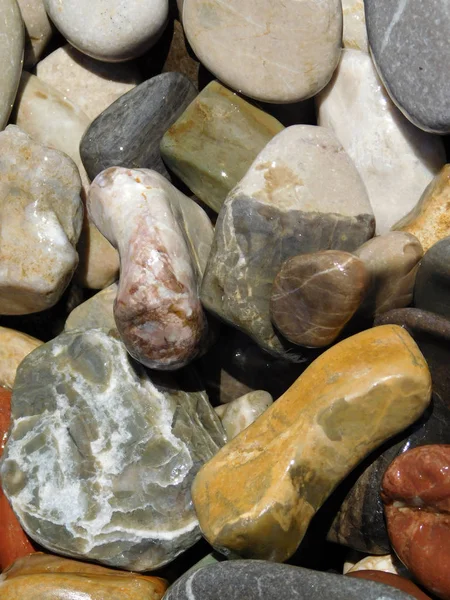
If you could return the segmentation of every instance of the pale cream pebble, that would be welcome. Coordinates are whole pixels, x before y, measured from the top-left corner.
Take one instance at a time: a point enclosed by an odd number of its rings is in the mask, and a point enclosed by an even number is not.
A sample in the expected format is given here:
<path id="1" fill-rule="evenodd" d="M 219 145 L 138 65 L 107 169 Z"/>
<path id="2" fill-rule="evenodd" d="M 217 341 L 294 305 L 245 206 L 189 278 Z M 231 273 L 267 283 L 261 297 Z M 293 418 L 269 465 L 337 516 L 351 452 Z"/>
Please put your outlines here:
<path id="1" fill-rule="evenodd" d="M 0 387 L 12 390 L 14 383 L 18 366 L 27 355 L 43 343 L 37 339 L 19 331 L 3 327 L 0 327 Z"/>
<path id="2" fill-rule="evenodd" d="M 268 392 L 261 390 L 255 390 L 233 401 L 215 408 L 215 410 L 221 420 L 229 441 L 231 440 L 255 421 L 273 402 L 273 398 Z"/>

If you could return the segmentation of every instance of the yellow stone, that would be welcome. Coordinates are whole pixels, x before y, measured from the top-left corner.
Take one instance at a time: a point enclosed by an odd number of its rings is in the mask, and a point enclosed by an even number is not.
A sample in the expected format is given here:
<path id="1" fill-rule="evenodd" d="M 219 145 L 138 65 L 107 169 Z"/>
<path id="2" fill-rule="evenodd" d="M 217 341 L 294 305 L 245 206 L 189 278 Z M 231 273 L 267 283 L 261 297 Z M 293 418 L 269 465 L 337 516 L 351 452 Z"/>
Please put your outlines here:
<path id="1" fill-rule="evenodd" d="M 0 386 L 10 390 L 12 390 L 18 366 L 28 354 L 43 343 L 43 342 L 26 334 L 9 328 L 0 327 Z"/>
<path id="2" fill-rule="evenodd" d="M 192 487 L 192 496 L 202 532 L 212 545 L 226 554 L 248 558 L 284 561 L 294 553 L 301 541 L 313 516 L 337 485 L 363 458 L 389 438 L 406 428 L 420 416 L 429 403 L 431 395 L 431 378 L 426 362 L 412 337 L 401 326 L 385 325 L 361 332 L 337 344 L 314 361 L 289 389 L 256 421 L 220 450 L 197 474 Z"/>

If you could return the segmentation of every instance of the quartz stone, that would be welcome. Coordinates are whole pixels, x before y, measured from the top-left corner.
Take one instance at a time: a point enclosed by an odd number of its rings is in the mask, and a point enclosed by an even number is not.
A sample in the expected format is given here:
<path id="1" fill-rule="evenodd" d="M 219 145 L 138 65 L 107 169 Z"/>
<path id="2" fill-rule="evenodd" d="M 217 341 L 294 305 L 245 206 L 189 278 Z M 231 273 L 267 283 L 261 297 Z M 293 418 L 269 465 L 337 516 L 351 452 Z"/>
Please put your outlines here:
<path id="1" fill-rule="evenodd" d="M 342 54 L 340 63 L 329 86 L 321 93 L 317 100 L 319 125 L 332 129 L 357 168 L 366 186 L 375 216 L 378 234 L 384 234 L 414 207 L 426 187 L 445 162 L 445 153 L 441 139 L 419 130 L 408 121 L 393 104 L 378 78 L 370 56 L 365 52 L 345 49 Z"/>
<path id="2" fill-rule="evenodd" d="M 438 242 L 429 249 L 425 254 L 421 262 L 417 272 L 414 293 L 414 307 L 427 311 L 449 318 L 450 318 L 450 236 Z"/>
<path id="3" fill-rule="evenodd" d="M 354 581 L 340 575 L 306 569 L 289 565 L 278 564 L 257 560 L 232 560 L 206 566 L 191 573 L 187 573 L 168 589 L 163 600 L 234 600 L 238 598 L 248 600 L 273 600 L 275 595 L 287 600 L 358 600 L 412 600 L 409 595 L 386 585 L 367 581 Z"/>
<path id="4" fill-rule="evenodd" d="M 83 201 L 85 200 L 89 186 L 89 181 L 80 157 L 79 146 L 83 134 L 90 122 L 89 117 L 80 109 L 51 86 L 34 76 L 24 72 L 22 76 L 14 113 L 15 122 L 35 140 L 43 144 L 61 151 L 71 157 L 78 167 L 83 185 Z M 95 289 L 100 289 L 112 283 L 118 277 L 119 263 L 117 252 L 98 231 L 88 218 L 86 213 L 79 247 L 80 253 L 80 264 L 76 277 L 81 285 Z"/>
<path id="5" fill-rule="evenodd" d="M 103 0 L 77 0 L 77 2 L 62 2 L 58 0 L 44 0 L 48 15 L 65 38 L 77 49 L 91 57 L 107 62 L 117 62 L 126 61 L 141 55 L 155 44 L 167 23 L 168 15 L 168 0 L 148 0 L 144 3 L 126 2 L 119 0 L 110 0 L 105 4 Z"/>
<path id="6" fill-rule="evenodd" d="M 428 445 L 409 450 L 394 460 L 383 477 L 381 494 L 383 499 L 389 536 L 394 550 L 419 583 L 444 600 L 450 599 L 450 581 L 448 575 L 448 562 L 450 558 L 450 548 L 448 542 L 450 534 L 450 484 L 448 474 L 450 470 L 450 445 Z"/>
<path id="7" fill-rule="evenodd" d="M 350 253 L 334 250 L 329 250 L 292 257 L 284 262 L 274 281 L 270 305 L 271 318 L 277 328 L 287 339 L 296 344 L 309 347 L 321 347 L 331 344 L 337 337 L 359 307 L 367 291 L 370 279 L 363 262 Z"/>
<path id="8" fill-rule="evenodd" d="M 347 575 L 355 578 L 378 582 L 379 583 L 385 584 L 398 589 L 418 600 L 431 600 L 431 598 L 422 591 L 417 585 L 405 578 L 392 573 L 389 573 L 377 570 L 361 570 L 363 571 L 352 572 Z"/>
<path id="9" fill-rule="evenodd" d="M 73 600 L 77 599 L 90 600 L 161 600 L 167 587 L 166 581 L 157 577 L 147 576 L 109 569 L 96 565 L 74 561 L 64 558 L 41 553 L 37 553 L 30 556 L 19 559 L 6 571 L 0 577 L 0 600 L 35 600 L 39 599 L 52 600 Z"/>
<path id="10" fill-rule="evenodd" d="M 93 296 L 89 299 L 78 306 L 69 314 L 64 327 L 65 331 L 94 329 L 101 328 L 109 330 L 116 329 L 116 325 L 113 312 L 114 301 L 117 295 L 118 287 L 118 283 L 114 283 Z"/>
<path id="11" fill-rule="evenodd" d="M 369 50 L 365 19 L 364 4 L 364 0 L 342 0 L 343 18 L 343 47 L 369 52 Z"/>
<path id="12" fill-rule="evenodd" d="M 450 165 L 445 165 L 440 172 L 427 187 L 421 197 L 417 205 L 413 208 L 411 212 L 394 225 L 393 229 L 410 233 L 416 236 L 420 241 L 425 252 L 431 248 L 434 244 L 450 235 L 450 217 L 449 213 L 450 199 Z"/>
<path id="13" fill-rule="evenodd" d="M 275 331 L 270 320 L 270 300 L 274 279 L 284 261 L 295 255 L 329 249 L 352 251 L 373 236 L 374 219 L 364 186 L 353 164 L 331 131 L 320 127 L 298 125 L 287 128 L 273 138 L 259 154 L 244 177 L 228 196 L 219 214 L 212 248 L 202 285 L 202 301 L 205 307 L 225 321 L 249 335 L 265 350 L 293 361 L 303 360 L 300 349 L 293 350 Z"/>
<path id="14" fill-rule="evenodd" d="M 205 350 L 208 332 L 207 321 L 199 299 L 199 286 L 212 240 L 213 228 L 203 209 L 176 189 L 160 174 L 147 169 L 129 170 L 119 167 L 114 167 L 101 172 L 92 183 L 88 201 L 90 215 L 97 227 L 118 250 L 121 258 L 121 271 L 117 296 L 114 307 L 114 315 L 118 330 L 130 354 L 148 367 L 159 369 L 177 369 L 191 361 Z"/>
<path id="15" fill-rule="evenodd" d="M 386 555 L 376 556 L 367 556 L 354 564 L 347 569 L 345 567 L 346 563 L 345 562 L 343 574 L 348 574 L 365 570 L 381 572 L 387 572 L 393 574 L 399 574 L 394 564 L 393 557 L 390 553 Z"/>
<path id="16" fill-rule="evenodd" d="M 2 75 L 0 87 L 0 131 L 4 128 L 8 120 L 14 101 L 19 83 L 23 63 L 24 45 L 24 29 L 21 14 L 16 0 L 3 0 L 0 7 L 0 62 L 2 65 Z"/>
<path id="17" fill-rule="evenodd" d="M 55 50 L 37 65 L 36 73 L 40 80 L 46 82 L 79 107 L 92 121 L 117 99 L 131 90 L 142 81 L 138 67 L 132 63 L 123 64 L 119 63 L 112 64 L 98 61 L 83 54 L 68 44 Z"/>
<path id="18" fill-rule="evenodd" d="M 18 366 L 25 357 L 36 348 L 42 344 L 41 341 L 19 331 L 4 327 L 0 327 L 0 386 L 12 390 Z"/>
<path id="19" fill-rule="evenodd" d="M 364 244 L 353 253 L 360 258 L 369 274 L 371 281 L 365 300 L 360 310 L 360 314 L 372 317 L 393 309 L 406 307 L 412 303 L 415 281 L 419 262 L 423 255 L 423 250 L 419 241 L 414 235 L 404 232 L 389 232 L 384 235 L 375 237 Z"/>
<path id="20" fill-rule="evenodd" d="M 339 60 L 342 37 L 342 10 L 340 0 L 327 0 L 312 3 L 304 0 L 287 0 L 274 8 L 271 0 L 230 0 L 225 4 L 219 0 L 185 0 L 183 7 L 183 24 L 188 40 L 199 59 L 217 78 L 232 88 L 254 99 L 279 103 L 295 102 L 315 95 L 328 83 Z"/>
<path id="21" fill-rule="evenodd" d="M 164 73 L 146 81 L 118 99 L 99 116 L 89 127 L 81 140 L 80 149 L 82 161 L 92 180 L 104 169 L 114 166 L 121 166 L 129 168 L 149 168 L 168 175 L 161 158 L 159 146 L 161 139 L 168 128 L 173 124 L 195 97 L 197 93 L 192 83 L 184 76 L 178 73 Z"/>
<path id="22" fill-rule="evenodd" d="M 450 62 L 450 46 L 446 43 L 450 36 L 450 13 L 447 5 L 439 0 L 430 0 L 425 3 L 421 0 L 365 0 L 365 10 L 368 36 L 372 56 L 389 94 L 405 115 L 417 126 L 424 130 L 442 134 L 450 132 L 449 80 L 446 69 L 442 67 Z"/>
<path id="23" fill-rule="evenodd" d="M 232 439 L 245 429 L 259 417 L 273 402 L 273 398 L 269 393 L 262 390 L 255 390 L 227 404 L 216 407 L 215 410 L 221 421 L 227 435 L 228 440 Z"/>
<path id="24" fill-rule="evenodd" d="M 52 27 L 46 12 L 44 5 L 44 0 L 17 0 L 24 23 L 25 27 L 25 45 L 24 68 L 31 69 L 40 58 L 52 36 Z"/>
<path id="25" fill-rule="evenodd" d="M 80 198 L 81 181 L 75 165 L 71 159 L 62 153 L 51 149 L 33 141 L 28 135 L 15 126 L 10 125 L 0 135 L 0 220 L 2 224 L 0 235 L 0 314 L 17 315 L 37 312 L 55 305 L 65 290 L 78 263 L 78 257 L 75 247 L 80 234 L 82 219 L 82 206 Z"/>
<path id="26" fill-rule="evenodd" d="M 362 459 L 390 437 L 402 431 L 416 420 L 428 406 L 431 395 L 431 379 L 425 360 L 410 335 L 399 326 L 385 326 L 366 330 L 335 345 L 316 359 L 285 394 L 280 398 L 256 421 L 230 442 L 199 471 L 192 486 L 192 496 L 202 532 L 211 545 L 227 555 L 283 561 L 292 556 L 302 539 L 313 516 L 334 489 Z"/>
<path id="27" fill-rule="evenodd" d="M 161 153 L 164 160 L 170 168 L 192 191 L 201 200 L 218 212 L 229 192 L 245 174 L 257 155 L 272 138 L 285 128 L 279 121 L 249 103 L 214 80 L 206 86 L 180 117 L 165 134 L 161 143 Z"/>
<path id="28" fill-rule="evenodd" d="M 100 329 L 62 334 L 28 356 L 19 367 L 12 402 L 12 426 L 2 462 L 1 475 L 4 491 L 25 530 L 36 541 L 50 550 L 64 555 L 98 561 L 112 566 L 139 571 L 154 569 L 169 562 L 201 537 L 190 495 L 192 479 L 202 463 L 214 455 L 225 438 L 221 425 L 203 392 L 190 385 L 147 372 L 129 357 L 123 343 Z"/>

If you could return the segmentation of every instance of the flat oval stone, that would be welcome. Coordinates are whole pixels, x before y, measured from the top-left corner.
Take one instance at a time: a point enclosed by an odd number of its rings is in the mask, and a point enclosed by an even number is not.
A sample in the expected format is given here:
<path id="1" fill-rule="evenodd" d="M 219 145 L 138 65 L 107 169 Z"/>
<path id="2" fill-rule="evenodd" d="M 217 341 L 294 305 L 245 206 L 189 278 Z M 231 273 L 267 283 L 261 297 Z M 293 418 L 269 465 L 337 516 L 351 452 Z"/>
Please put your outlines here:
<path id="1" fill-rule="evenodd" d="M 450 218 L 448 208 L 450 205 L 450 165 L 447 163 L 426 188 L 417 204 L 410 213 L 393 226 L 393 229 L 410 233 L 416 236 L 420 241 L 425 252 L 431 248 L 434 244 L 450 235 Z"/>
<path id="2" fill-rule="evenodd" d="M 235 90 L 257 100 L 279 103 L 296 102 L 313 96 L 328 83 L 339 60 L 342 36 L 342 10 L 340 0 L 326 0 L 322 2 L 300 0 L 288 0 L 278 5 L 275 12 L 271 0 L 229 0 L 225 5 L 219 0 L 185 0 L 183 6 L 183 23 L 188 40 L 199 59 L 218 79 Z"/>
<path id="3" fill-rule="evenodd" d="M 63 334 L 30 354 L 19 367 L 12 402 L 12 425 L 1 469 L 3 488 L 25 531 L 35 540 L 49 550 L 78 558 L 98 561 L 111 566 L 140 571 L 154 569 L 169 562 L 199 539 L 200 534 L 190 495 L 192 479 L 202 463 L 213 456 L 225 439 L 223 430 L 203 391 L 185 391 L 181 383 L 145 371 L 129 357 L 123 343 L 99 329 Z"/>
<path id="4" fill-rule="evenodd" d="M 173 125 L 165 132 L 161 142 L 161 155 L 168 166 L 192 191 L 201 200 L 218 213 L 227 195 L 245 174 L 258 154 L 272 138 L 285 128 L 278 120 L 249 103 L 214 80 L 206 86 Z"/>
<path id="5" fill-rule="evenodd" d="M 360 571 L 348 573 L 348 576 L 380 583 L 385 584 L 398 589 L 418 600 L 431 600 L 431 598 L 422 591 L 419 587 L 409 580 L 398 575 L 377 570 L 364 570 Z"/>
<path id="6" fill-rule="evenodd" d="M 4 327 L 0 327 L 0 386 L 12 390 L 18 366 L 25 357 L 36 348 L 42 344 L 40 340 L 19 331 Z"/>
<path id="7" fill-rule="evenodd" d="M 434 244 L 425 254 L 421 262 L 417 272 L 414 293 L 414 304 L 416 308 L 450 318 L 450 236 Z"/>
<path id="8" fill-rule="evenodd" d="M 2 66 L 2 76 L 0 88 L 0 130 L 4 129 L 10 115 L 14 102 L 20 79 L 22 69 L 24 50 L 24 29 L 20 10 L 16 0 L 3 0 L 0 7 L 0 63 Z"/>
<path id="9" fill-rule="evenodd" d="M 344 49 L 341 60 L 331 82 L 318 98 L 318 124 L 332 129 L 357 168 L 366 186 L 376 220 L 378 234 L 385 234 L 396 222 L 407 214 L 419 200 L 425 188 L 445 163 L 445 155 L 442 140 L 416 128 L 400 113 L 381 84 L 369 55 L 362 51 Z"/>
<path id="10" fill-rule="evenodd" d="M 184 76 L 178 73 L 164 73 L 146 81 L 118 99 L 98 116 L 85 133 L 80 143 L 80 153 L 89 177 L 93 179 L 104 169 L 114 166 L 120 166 L 130 168 L 146 168 L 155 170 L 164 175 L 168 175 L 161 158 L 159 146 L 164 133 L 173 124 L 195 97 L 197 93 L 192 83 Z"/>
<path id="11" fill-rule="evenodd" d="M 450 12 L 446 3 L 439 0 L 430 0 L 425 3 L 420 0 L 365 0 L 366 19 L 369 42 L 374 61 L 382 79 L 392 99 L 407 117 L 418 127 L 424 130 L 442 134 L 450 132 L 449 81 L 446 69 L 441 68 L 450 62 L 450 47 L 447 41 L 450 36 Z"/>
<path id="12" fill-rule="evenodd" d="M 343 44 L 344 48 L 356 49 L 365 52 L 369 52 L 364 9 L 364 0 L 342 0 L 343 18 Z"/>
<path id="13" fill-rule="evenodd" d="M 224 405 L 216 407 L 215 410 L 221 421 L 227 435 L 228 440 L 231 440 L 252 423 L 273 403 L 273 398 L 268 392 L 261 390 L 257 390 L 251 392 Z"/>
<path id="14" fill-rule="evenodd" d="M 206 566 L 191 573 L 187 573 L 171 586 L 163 600 L 234 600 L 238 598 L 252 600 L 273 600 L 275 592 L 287 600 L 358 600 L 411 600 L 409 595 L 386 585 L 365 581 L 354 581 L 340 575 L 315 571 L 303 568 L 257 560 L 232 560 Z"/>
<path id="15" fill-rule="evenodd" d="M 331 250 L 292 257 L 284 262 L 274 281 L 270 306 L 271 318 L 275 325 L 288 340 L 296 344 L 309 347 L 321 347 L 331 344 L 337 337 L 359 307 L 368 289 L 370 279 L 363 262 L 350 253 L 334 250 Z"/>
<path id="16" fill-rule="evenodd" d="M 78 562 L 64 558 L 41 553 L 37 553 L 18 560 L 6 571 L 0 575 L 0 600 L 37 600 L 37 598 L 49 600 L 66 600 L 79 598 L 85 600 L 161 600 L 167 587 L 166 581 L 157 577 L 146 576 L 110 569 L 87 563 Z"/>
<path id="17" fill-rule="evenodd" d="M 53 30 L 44 6 L 44 0 L 17 0 L 25 27 L 25 45 L 24 68 L 31 69 L 40 58 L 52 36 Z"/>
<path id="18" fill-rule="evenodd" d="M 353 253 L 363 262 L 370 277 L 370 286 L 365 299 L 360 309 L 360 313 L 370 317 L 381 314 L 393 309 L 409 306 L 412 302 L 414 288 L 418 266 L 423 254 L 423 249 L 418 239 L 410 233 L 394 231 L 374 238 L 368 241 Z"/>
<path id="19" fill-rule="evenodd" d="M 352 251 L 372 237 L 374 230 L 374 219 L 365 188 L 353 164 L 332 132 L 322 127 L 296 125 L 287 128 L 273 138 L 259 154 L 244 177 L 230 193 L 221 209 L 216 225 L 214 239 L 202 286 L 201 296 L 204 306 L 221 319 L 252 337 L 264 350 L 292 361 L 301 361 L 303 356 L 299 348 L 294 349 L 276 333 L 270 318 L 270 299 L 274 280 L 284 261 L 295 255 L 330 249 Z"/>
<path id="20" fill-rule="evenodd" d="M 450 597 L 450 582 L 447 565 L 450 558 L 450 548 L 448 542 L 450 534 L 450 445 L 430 445 L 410 450 L 395 459 L 387 470 L 383 478 L 381 495 L 383 499 L 389 536 L 396 553 L 418 581 L 433 593 L 445 600 Z"/>
<path id="21" fill-rule="evenodd" d="M 414 341 L 407 332 L 395 325 L 370 329 L 346 339 L 325 352 L 312 363 L 288 391 L 263 413 L 260 418 L 227 444 L 198 472 L 192 487 L 192 497 L 203 534 L 211 545 L 227 555 L 283 561 L 291 557 L 300 543 L 315 513 L 335 488 L 363 458 L 385 441 L 413 423 L 428 406 L 431 395 L 431 378 L 425 361 Z"/>
<path id="22" fill-rule="evenodd" d="M 167 23 L 168 13 L 168 0 L 150 0 L 145 3 L 123 2 L 119 0 L 79 0 L 75 1 L 44 0 L 47 13 L 62 35 L 75 47 L 82 52 L 94 58 L 108 62 L 117 62 L 126 61 L 141 55 L 157 41 Z"/>

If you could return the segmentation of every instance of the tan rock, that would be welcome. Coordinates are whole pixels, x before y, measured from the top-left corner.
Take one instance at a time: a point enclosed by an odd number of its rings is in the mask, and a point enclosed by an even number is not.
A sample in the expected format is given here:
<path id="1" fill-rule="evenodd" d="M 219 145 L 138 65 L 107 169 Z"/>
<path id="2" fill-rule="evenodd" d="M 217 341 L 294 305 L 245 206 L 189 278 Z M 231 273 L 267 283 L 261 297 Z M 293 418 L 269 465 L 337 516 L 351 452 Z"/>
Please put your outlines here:
<path id="1" fill-rule="evenodd" d="M 432 246 L 440 240 L 446 237 L 450 236 L 450 164 L 446 164 L 442 169 L 435 177 L 432 182 L 428 185 L 419 201 L 412 211 L 393 226 L 393 230 L 403 231 L 412 234 L 418 238 L 425 252 Z"/>
<path id="2" fill-rule="evenodd" d="M 365 17 L 364 4 L 363 0 L 342 0 L 343 16 L 343 47 L 359 50 L 368 53 L 369 49 Z"/>
<path id="3" fill-rule="evenodd" d="M 101 328 L 111 329 L 116 328 L 113 311 L 114 303 L 118 289 L 118 283 L 113 283 L 93 296 L 88 300 L 76 307 L 69 315 L 66 321 L 64 329 L 65 331 Z"/>
<path id="4" fill-rule="evenodd" d="M 272 405 L 259 419 L 220 450 L 198 473 L 192 487 L 192 497 L 203 534 L 211 544 L 226 554 L 233 553 L 243 557 L 284 561 L 293 554 L 301 541 L 313 516 L 336 486 L 364 457 L 387 439 L 404 429 L 416 420 L 428 405 L 431 397 L 431 378 L 426 362 L 410 335 L 399 326 L 381 326 L 364 331 L 337 344 L 314 361 L 287 392 Z"/>
<path id="5" fill-rule="evenodd" d="M 32 68 L 39 59 L 52 36 L 53 30 L 45 9 L 43 0 L 17 0 L 21 12 L 25 27 L 26 32 L 25 39 L 25 47 L 24 68 Z"/>
<path id="6" fill-rule="evenodd" d="M 26 356 L 36 348 L 44 343 L 24 333 L 0 326 L 0 386 L 10 390 L 12 390 L 17 369 L 19 365 Z"/>
<path id="7" fill-rule="evenodd" d="M 416 275 L 420 259 L 423 255 L 423 249 L 418 239 L 410 233 L 400 232 L 390 232 L 382 236 L 375 237 L 364 244 L 354 252 L 363 262 L 369 274 L 371 281 L 365 300 L 359 312 L 368 316 L 378 315 L 395 308 L 403 308 L 408 306 L 412 301 Z"/>
<path id="8" fill-rule="evenodd" d="M 2 65 L 0 87 L 0 131 L 4 128 L 8 120 L 15 98 L 20 78 L 23 63 L 24 43 L 24 29 L 20 11 L 18 6 L 16 0 L 3 0 L 0 4 L 0 64 Z"/>
<path id="9" fill-rule="evenodd" d="M 344 574 L 361 571 L 362 570 L 370 570 L 381 571 L 399 575 L 399 572 L 394 563 L 394 557 L 390 554 L 385 555 L 375 556 L 367 556 L 355 563 L 348 562 L 344 563 L 344 567 L 343 572 Z"/>
<path id="10" fill-rule="evenodd" d="M 227 435 L 229 441 L 254 422 L 273 402 L 273 398 L 268 392 L 261 390 L 255 390 L 227 404 L 216 407 L 215 410 L 221 421 Z"/>

